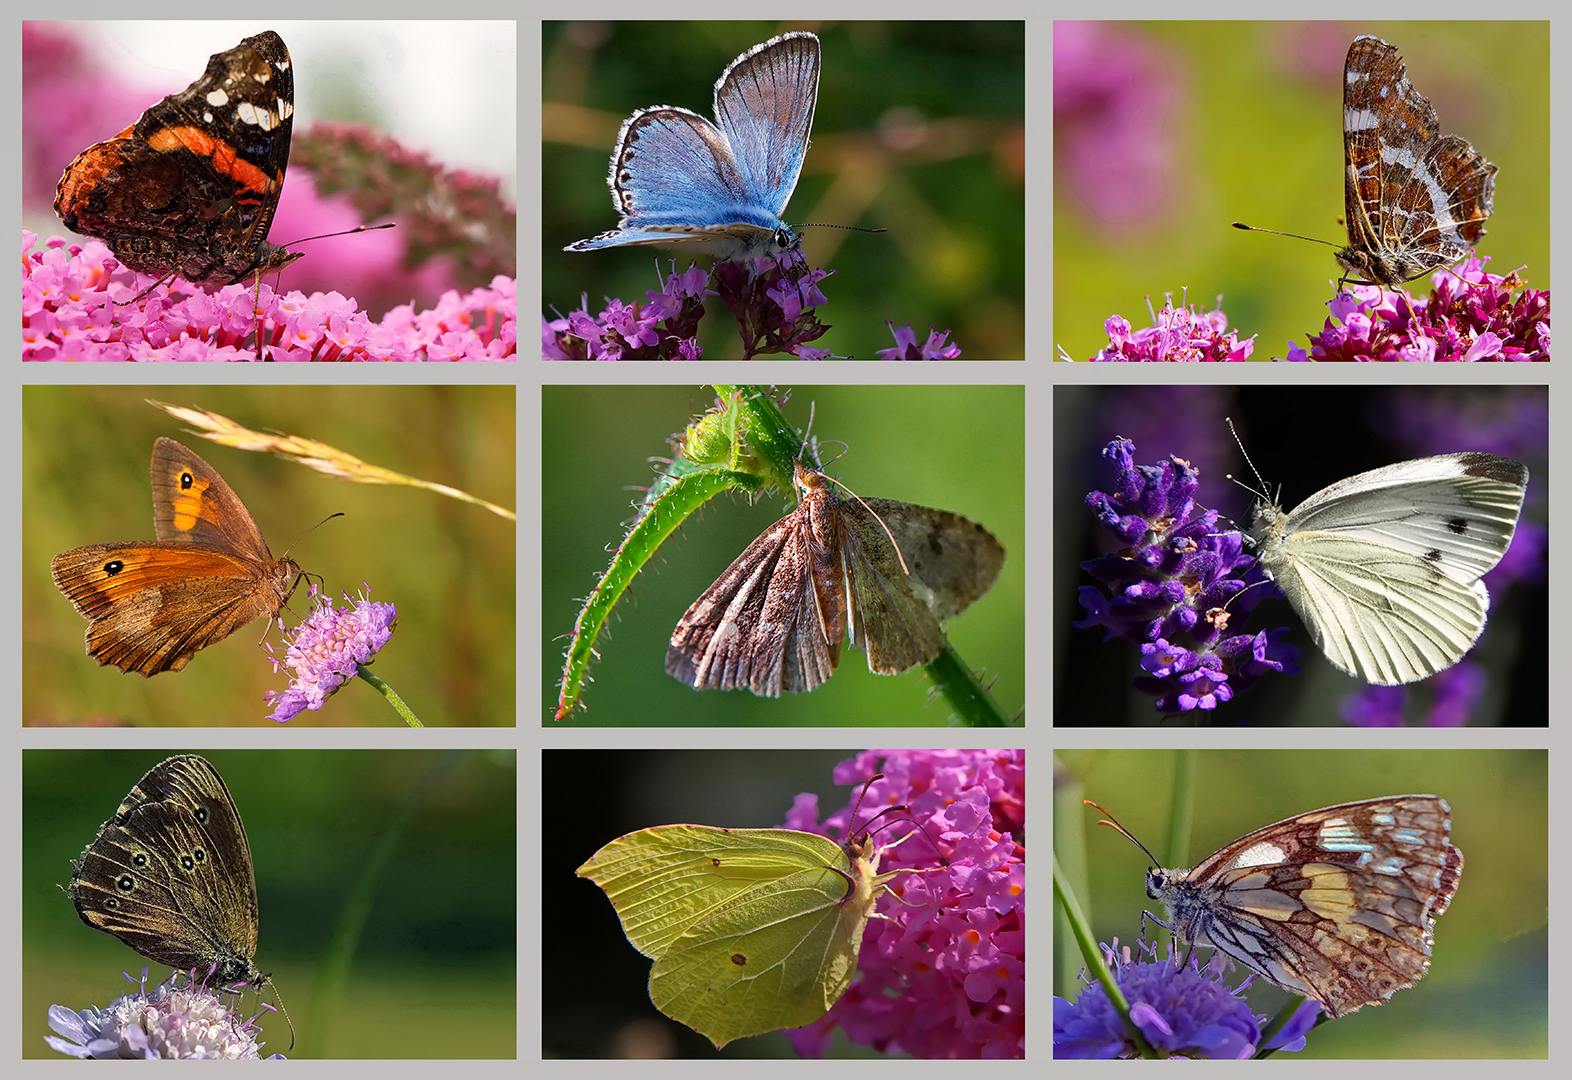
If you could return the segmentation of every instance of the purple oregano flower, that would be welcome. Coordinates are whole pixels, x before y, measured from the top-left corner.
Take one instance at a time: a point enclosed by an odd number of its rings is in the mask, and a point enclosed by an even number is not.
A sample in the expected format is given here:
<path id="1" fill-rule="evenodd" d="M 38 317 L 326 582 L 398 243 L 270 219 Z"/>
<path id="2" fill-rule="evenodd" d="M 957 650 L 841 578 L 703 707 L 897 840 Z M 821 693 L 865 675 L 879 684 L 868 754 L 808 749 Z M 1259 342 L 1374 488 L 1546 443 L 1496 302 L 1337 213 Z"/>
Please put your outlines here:
<path id="1" fill-rule="evenodd" d="M 1416 299 L 1403 290 L 1388 290 L 1375 286 L 1353 286 L 1328 303 L 1331 314 L 1319 335 L 1311 335 L 1309 352 L 1289 341 L 1287 362 L 1515 362 L 1548 361 L 1550 357 L 1549 291 L 1527 289 L 1516 274 L 1505 277 L 1484 272 L 1488 258 L 1470 257 L 1455 270 L 1442 268 L 1430 277 L 1433 289 L 1428 299 Z M 1523 288 L 1515 299 L 1512 289 Z"/>
<path id="2" fill-rule="evenodd" d="M 1147 302 L 1153 325 L 1136 331 L 1124 316 L 1112 315 L 1103 323 L 1110 343 L 1089 358 L 1089 362 L 1173 362 L 1177 363 L 1242 362 L 1252 354 L 1255 336 L 1240 342 L 1237 331 L 1229 331 L 1227 317 L 1219 307 L 1210 312 L 1199 312 L 1194 304 L 1174 308 L 1172 294 L 1167 294 L 1163 311 L 1154 313 Z M 1073 359 L 1061 347 L 1059 357 L 1067 362 Z"/>
<path id="3" fill-rule="evenodd" d="M 737 322 L 744 358 L 784 353 L 799 359 L 817 360 L 828 357 L 830 352 L 809 345 L 831 328 L 816 319 L 815 309 L 828 301 L 817 285 L 834 272 L 810 267 L 797 252 L 722 262 L 708 272 L 692 266 L 685 272 L 669 274 L 661 290 L 646 292 L 646 301 L 629 304 L 613 298 L 597 316 L 589 313 L 586 300 L 580 309 L 553 320 L 542 320 L 543 360 L 698 360 L 703 354 L 696 337 L 709 298 L 717 298 Z"/>
<path id="4" fill-rule="evenodd" d="M 1118 544 L 1112 552 L 1081 564 L 1105 588 L 1082 587 L 1079 599 L 1088 617 L 1073 624 L 1076 628 L 1105 627 L 1107 640 L 1119 635 L 1140 645 L 1145 675 L 1134 680 L 1135 689 L 1153 695 L 1156 708 L 1168 714 L 1214 709 L 1270 672 L 1296 672 L 1300 649 L 1284 642 L 1287 626 L 1267 632 L 1229 634 L 1230 624 L 1245 621 L 1254 605 L 1276 588 L 1243 549 L 1244 538 L 1238 530 L 1220 530 L 1216 509 L 1195 513 L 1199 475 L 1188 462 L 1175 456 L 1155 467 L 1134 464 L 1134 443 L 1118 437 L 1102 453 L 1120 468 L 1112 493 L 1091 491 L 1085 501 Z"/>

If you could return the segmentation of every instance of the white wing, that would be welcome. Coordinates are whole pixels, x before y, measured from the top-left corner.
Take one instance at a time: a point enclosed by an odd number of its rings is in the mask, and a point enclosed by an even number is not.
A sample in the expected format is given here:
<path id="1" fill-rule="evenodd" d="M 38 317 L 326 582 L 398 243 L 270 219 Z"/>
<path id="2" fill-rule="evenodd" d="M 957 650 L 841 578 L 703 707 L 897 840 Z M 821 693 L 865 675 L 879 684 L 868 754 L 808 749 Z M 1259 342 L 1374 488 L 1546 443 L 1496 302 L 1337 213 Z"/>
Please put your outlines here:
<path id="1" fill-rule="evenodd" d="M 1527 468 L 1517 461 L 1478 451 L 1413 460 L 1366 472 L 1339 482 L 1313 495 L 1289 514 L 1282 531 L 1291 543 L 1294 533 L 1325 532 L 1364 539 L 1425 559 L 1453 579 L 1470 585 L 1499 562 L 1510 542 L 1520 514 L 1528 475 Z"/>
<path id="2" fill-rule="evenodd" d="M 1277 582 L 1333 665 L 1348 673 L 1384 686 L 1414 681 L 1454 665 L 1471 647 L 1484 627 L 1489 597 L 1479 578 L 1501 560 L 1515 530 L 1527 480 L 1526 466 L 1492 454 L 1472 452 L 1415 460 L 1363 473 L 1323 489 L 1285 516 L 1275 506 L 1257 509 L 1255 536 L 1261 547 L 1261 566 Z"/>
<path id="3" fill-rule="evenodd" d="M 1393 685 L 1415 681 L 1452 666 L 1471 648 L 1484 628 L 1489 597 L 1481 581 L 1466 585 L 1446 576 L 1434 564 L 1382 544 L 1325 533 L 1300 533 L 1293 536 L 1290 559 L 1268 569 L 1329 660 L 1341 670 L 1375 684 Z"/>

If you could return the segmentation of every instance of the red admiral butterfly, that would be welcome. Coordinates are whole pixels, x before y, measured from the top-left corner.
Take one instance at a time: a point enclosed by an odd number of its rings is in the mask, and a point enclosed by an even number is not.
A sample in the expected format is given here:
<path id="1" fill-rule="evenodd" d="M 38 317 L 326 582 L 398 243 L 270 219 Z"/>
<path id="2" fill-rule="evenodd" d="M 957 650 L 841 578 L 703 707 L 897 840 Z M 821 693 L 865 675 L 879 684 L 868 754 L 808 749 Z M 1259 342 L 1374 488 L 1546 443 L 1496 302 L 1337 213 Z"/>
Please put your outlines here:
<path id="1" fill-rule="evenodd" d="M 290 150 L 293 108 L 292 64 L 280 35 L 268 30 L 210 58 L 206 72 L 189 87 L 152 105 L 132 127 L 80 153 L 65 171 L 56 189 L 55 212 L 69 230 L 102 239 L 123 265 L 145 274 L 180 277 L 197 285 L 222 286 L 288 265 L 302 255 L 268 243 L 266 239 L 280 196 Z"/>
<path id="2" fill-rule="evenodd" d="M 1410 82 L 1396 48 L 1378 37 L 1360 35 L 1349 48 L 1344 71 L 1345 212 L 1349 243 L 1336 256 L 1347 272 L 1364 278 L 1358 283 L 1394 286 L 1461 259 L 1485 234 L 1484 221 L 1492 211 L 1496 168 L 1459 135 L 1441 136 L 1436 109 Z"/>

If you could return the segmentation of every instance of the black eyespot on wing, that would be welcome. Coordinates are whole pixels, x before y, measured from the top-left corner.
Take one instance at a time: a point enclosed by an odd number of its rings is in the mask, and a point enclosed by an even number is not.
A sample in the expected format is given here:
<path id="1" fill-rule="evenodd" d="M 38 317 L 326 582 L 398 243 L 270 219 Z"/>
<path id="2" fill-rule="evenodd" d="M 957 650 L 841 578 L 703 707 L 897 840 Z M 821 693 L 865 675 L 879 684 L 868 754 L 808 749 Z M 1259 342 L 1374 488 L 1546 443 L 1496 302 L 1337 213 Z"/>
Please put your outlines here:
<path id="1" fill-rule="evenodd" d="M 1433 563 L 1440 563 L 1442 560 L 1442 552 L 1437 549 L 1431 549 L 1426 551 L 1423 557 L 1426 561 Z"/>
<path id="2" fill-rule="evenodd" d="M 1469 521 L 1465 518 L 1451 518 L 1446 523 L 1446 528 L 1455 535 L 1461 535 L 1465 533 L 1469 526 Z"/>

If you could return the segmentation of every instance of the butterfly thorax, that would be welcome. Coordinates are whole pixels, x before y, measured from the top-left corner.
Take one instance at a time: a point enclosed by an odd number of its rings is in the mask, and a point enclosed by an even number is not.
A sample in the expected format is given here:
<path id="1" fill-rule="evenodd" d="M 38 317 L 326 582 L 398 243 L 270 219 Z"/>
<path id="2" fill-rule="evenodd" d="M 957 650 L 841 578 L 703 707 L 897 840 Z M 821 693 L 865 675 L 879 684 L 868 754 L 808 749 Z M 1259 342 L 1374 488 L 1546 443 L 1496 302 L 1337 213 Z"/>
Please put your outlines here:
<path id="1" fill-rule="evenodd" d="M 811 535 L 811 542 L 805 546 L 811 558 L 810 574 L 821 630 L 834 655 L 838 656 L 841 642 L 847 631 L 849 585 L 842 552 L 839 515 L 833 491 L 823 473 L 807 469 L 799 463 L 795 468 L 794 482 L 805 513 L 803 526 Z"/>
<path id="2" fill-rule="evenodd" d="M 1279 506 L 1265 500 L 1259 500 L 1252 511 L 1249 535 L 1258 552 L 1258 557 L 1270 577 L 1270 566 L 1281 551 L 1284 543 L 1287 518 Z"/>
<path id="3" fill-rule="evenodd" d="M 286 557 L 278 560 L 269 572 L 268 584 L 278 599 L 278 608 L 282 608 L 292 594 L 301 572 L 299 565 Z"/>
<path id="4" fill-rule="evenodd" d="M 1455 261 L 1465 253 L 1461 250 L 1446 249 L 1439 251 L 1442 256 L 1439 260 L 1434 252 L 1417 253 L 1395 249 L 1373 250 L 1353 244 L 1336 251 L 1336 260 L 1355 283 L 1393 286 L 1415 279 L 1435 269 L 1441 261 Z"/>
<path id="5" fill-rule="evenodd" d="M 1215 891 L 1190 879 L 1190 872 L 1156 868 L 1148 870 L 1146 881 L 1146 891 L 1149 898 L 1163 903 L 1167 917 L 1165 925 L 1181 942 L 1190 947 L 1211 944 L 1206 932 L 1210 906 L 1216 903 Z"/>

